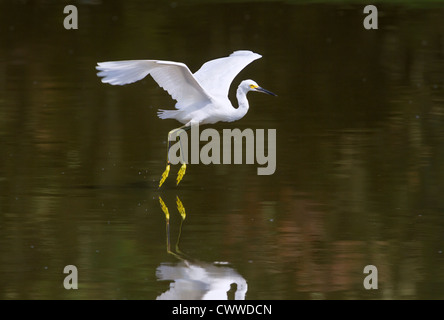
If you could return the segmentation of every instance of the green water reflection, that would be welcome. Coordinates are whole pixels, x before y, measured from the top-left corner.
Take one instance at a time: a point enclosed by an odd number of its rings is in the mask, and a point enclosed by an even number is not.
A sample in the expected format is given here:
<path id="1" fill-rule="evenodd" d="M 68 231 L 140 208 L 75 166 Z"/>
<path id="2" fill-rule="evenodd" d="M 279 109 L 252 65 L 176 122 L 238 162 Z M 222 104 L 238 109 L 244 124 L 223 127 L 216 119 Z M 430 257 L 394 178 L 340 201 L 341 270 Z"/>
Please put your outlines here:
<path id="1" fill-rule="evenodd" d="M 444 2 L 430 1 L 425 6 L 379 3 L 379 30 L 364 30 L 361 3 L 303 4 L 294 2 L 227 3 L 213 2 L 91 1 L 78 2 L 79 30 L 63 29 L 63 5 L 39 1 L 2 1 L 0 10 L 0 299 L 155 299 L 171 291 L 174 278 L 165 276 L 164 270 L 184 271 L 186 263 L 166 251 L 165 215 L 159 204 L 159 195 L 169 209 L 171 245 L 176 242 L 180 230 L 180 250 L 212 275 L 218 270 L 237 278 L 237 289 L 246 284 L 245 299 L 444 298 L 444 82 Z M 214 129 L 277 129 L 277 168 L 272 176 L 257 176 L 257 165 L 188 165 L 186 177 L 177 188 L 173 178 L 158 190 L 157 186 L 165 165 L 166 134 L 179 123 L 156 118 L 157 108 L 173 108 L 174 102 L 151 78 L 123 87 L 104 85 L 96 75 L 95 65 L 99 61 L 126 59 L 159 59 L 185 62 L 193 72 L 204 62 L 243 48 L 263 54 L 263 58 L 249 65 L 234 81 L 229 96 L 235 102 L 235 89 L 241 80 L 250 78 L 279 95 L 271 100 L 258 95 L 249 95 L 250 111 L 240 122 L 215 124 Z M 63 267 L 76 264 L 79 272 L 79 290 L 63 289 Z M 363 268 L 370 264 L 378 267 L 379 290 L 363 289 Z M 185 222 L 177 210 L 177 196 L 186 208 Z M 233 286 L 227 297 L 234 298 Z"/>

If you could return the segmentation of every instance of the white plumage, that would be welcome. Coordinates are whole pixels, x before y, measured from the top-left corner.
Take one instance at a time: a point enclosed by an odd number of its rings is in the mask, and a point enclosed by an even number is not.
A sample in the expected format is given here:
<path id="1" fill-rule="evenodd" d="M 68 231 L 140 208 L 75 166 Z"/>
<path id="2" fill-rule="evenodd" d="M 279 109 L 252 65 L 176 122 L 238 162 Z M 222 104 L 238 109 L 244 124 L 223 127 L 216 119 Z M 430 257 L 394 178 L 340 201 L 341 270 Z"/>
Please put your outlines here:
<path id="1" fill-rule="evenodd" d="M 261 58 L 261 55 L 245 50 L 233 52 L 230 56 L 209 61 L 202 66 L 194 75 L 184 63 L 156 60 L 135 60 L 104 62 L 100 62 L 97 67 L 99 71 L 98 76 L 103 77 L 102 82 L 114 85 L 124 85 L 138 81 L 149 75 L 178 102 L 175 106 L 177 110 L 159 110 L 158 116 L 163 119 L 171 118 L 188 125 L 194 122 L 201 124 L 215 123 L 219 121 L 233 121 L 242 118 L 248 110 L 249 105 L 245 95 L 249 91 L 259 91 L 275 95 L 258 86 L 256 82 L 249 80 L 243 81 L 237 90 L 238 108 L 234 108 L 228 98 L 229 88 L 235 76 L 252 61 Z"/>
<path id="2" fill-rule="evenodd" d="M 98 76 L 103 77 L 102 82 L 114 85 L 124 85 L 138 81 L 149 75 L 178 102 L 174 105 L 177 110 L 159 110 L 158 115 L 160 119 L 174 119 L 186 125 L 169 132 L 168 152 L 170 147 L 170 138 L 173 132 L 183 128 L 187 129 L 193 124 L 211 124 L 221 121 L 230 122 L 240 119 L 247 113 L 249 106 L 246 96 L 249 91 L 256 91 L 274 95 L 275 94 L 262 88 L 252 80 L 243 80 L 237 90 L 236 96 L 238 101 L 238 107 L 234 108 L 228 98 L 228 94 L 231 83 L 238 73 L 254 60 L 261 58 L 259 54 L 246 50 L 234 51 L 230 56 L 217 59 L 206 62 L 194 75 L 184 63 L 156 60 L 136 60 L 101 62 L 97 64 Z M 162 185 L 168 175 L 170 168 L 169 161 L 167 157 L 167 167 L 160 180 L 159 187 Z M 185 173 L 186 164 L 183 163 L 178 175 L 177 183 L 179 183 Z"/>

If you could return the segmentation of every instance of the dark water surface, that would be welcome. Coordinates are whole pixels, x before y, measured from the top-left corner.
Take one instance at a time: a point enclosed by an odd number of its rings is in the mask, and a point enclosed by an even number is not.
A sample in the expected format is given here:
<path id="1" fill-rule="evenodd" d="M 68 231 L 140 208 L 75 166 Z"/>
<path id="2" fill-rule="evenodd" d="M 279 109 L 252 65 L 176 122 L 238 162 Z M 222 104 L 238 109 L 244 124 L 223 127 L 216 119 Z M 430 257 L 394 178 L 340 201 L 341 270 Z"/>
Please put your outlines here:
<path id="1" fill-rule="evenodd" d="M 3 1 L 0 5 L 0 299 L 114 299 L 199 298 L 294 299 L 444 299 L 444 2 L 418 6 L 379 4 L 379 30 L 364 30 L 362 4 L 304 4 L 288 2 L 226 3 L 193 1 L 186 5 L 181 2 L 119 1 L 77 1 L 79 30 L 63 29 L 64 5 L 45 1 Z M 236 106 L 235 89 L 241 80 L 252 78 L 279 97 L 249 93 L 250 111 L 242 120 L 210 126 L 220 131 L 226 128 L 276 129 L 277 171 L 271 176 L 257 176 L 257 165 L 189 165 L 183 181 L 177 188 L 174 179 L 180 166 L 174 166 L 163 188 L 156 188 L 165 167 L 167 132 L 179 125 L 178 121 L 157 119 L 157 108 L 173 109 L 174 101 L 150 78 L 124 87 L 101 84 L 94 67 L 98 61 L 133 59 L 158 59 L 185 62 L 194 73 L 204 62 L 241 49 L 253 50 L 264 56 L 244 69 L 231 86 L 230 97 Z M 63 286 L 65 265 L 77 266 L 79 290 L 66 290 Z M 363 285 L 365 265 L 378 267 L 378 290 L 366 290 Z M 166 209 L 170 219 L 166 229 Z"/>

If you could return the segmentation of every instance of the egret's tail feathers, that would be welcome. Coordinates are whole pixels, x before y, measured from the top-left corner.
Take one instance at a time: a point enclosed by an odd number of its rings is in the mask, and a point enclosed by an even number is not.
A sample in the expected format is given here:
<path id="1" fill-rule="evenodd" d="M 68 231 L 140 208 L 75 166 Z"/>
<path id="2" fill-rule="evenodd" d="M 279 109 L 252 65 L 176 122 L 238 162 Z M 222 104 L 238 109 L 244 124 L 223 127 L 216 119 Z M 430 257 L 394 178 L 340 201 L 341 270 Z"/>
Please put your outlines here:
<path id="1" fill-rule="evenodd" d="M 157 114 L 160 119 L 176 119 L 180 111 L 181 110 L 165 110 L 159 109 Z"/>
<path id="2" fill-rule="evenodd" d="M 99 70 L 98 76 L 103 77 L 102 82 L 107 83 L 114 85 L 122 85 L 132 83 L 142 79 L 148 75 L 152 69 L 149 63 L 143 60 L 129 60 L 125 61 L 99 62 L 95 69 Z"/>

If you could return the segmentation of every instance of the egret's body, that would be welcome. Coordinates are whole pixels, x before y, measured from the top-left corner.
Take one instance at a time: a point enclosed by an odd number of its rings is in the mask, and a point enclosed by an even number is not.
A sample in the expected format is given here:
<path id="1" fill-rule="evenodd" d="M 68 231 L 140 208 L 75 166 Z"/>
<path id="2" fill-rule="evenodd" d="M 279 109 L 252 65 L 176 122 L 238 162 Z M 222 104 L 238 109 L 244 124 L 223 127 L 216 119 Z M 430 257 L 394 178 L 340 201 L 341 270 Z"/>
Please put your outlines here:
<path id="1" fill-rule="evenodd" d="M 238 107 L 234 108 L 228 98 L 229 87 L 235 76 L 246 66 L 254 60 L 259 59 L 261 55 L 244 50 L 234 52 L 230 56 L 209 61 L 204 64 L 198 71 L 193 74 L 186 65 L 182 63 L 158 60 L 136 60 L 105 62 L 98 63 L 99 76 L 103 77 L 102 82 L 114 85 L 122 85 L 132 83 L 141 79 L 150 74 L 156 82 L 170 94 L 177 102 L 175 106 L 176 110 L 159 110 L 158 115 L 160 119 L 175 119 L 185 125 L 183 127 L 170 131 L 169 136 L 175 131 L 182 128 L 187 129 L 193 124 L 213 124 L 221 121 L 228 122 L 239 120 L 247 113 L 249 106 L 246 96 L 249 91 L 256 91 L 274 95 L 274 94 L 258 86 L 256 82 L 249 80 L 242 81 L 237 90 Z M 167 158 L 167 167 L 160 182 L 159 188 L 168 176 L 170 166 Z M 185 173 L 186 166 L 184 162 L 178 174 L 178 184 Z"/>

